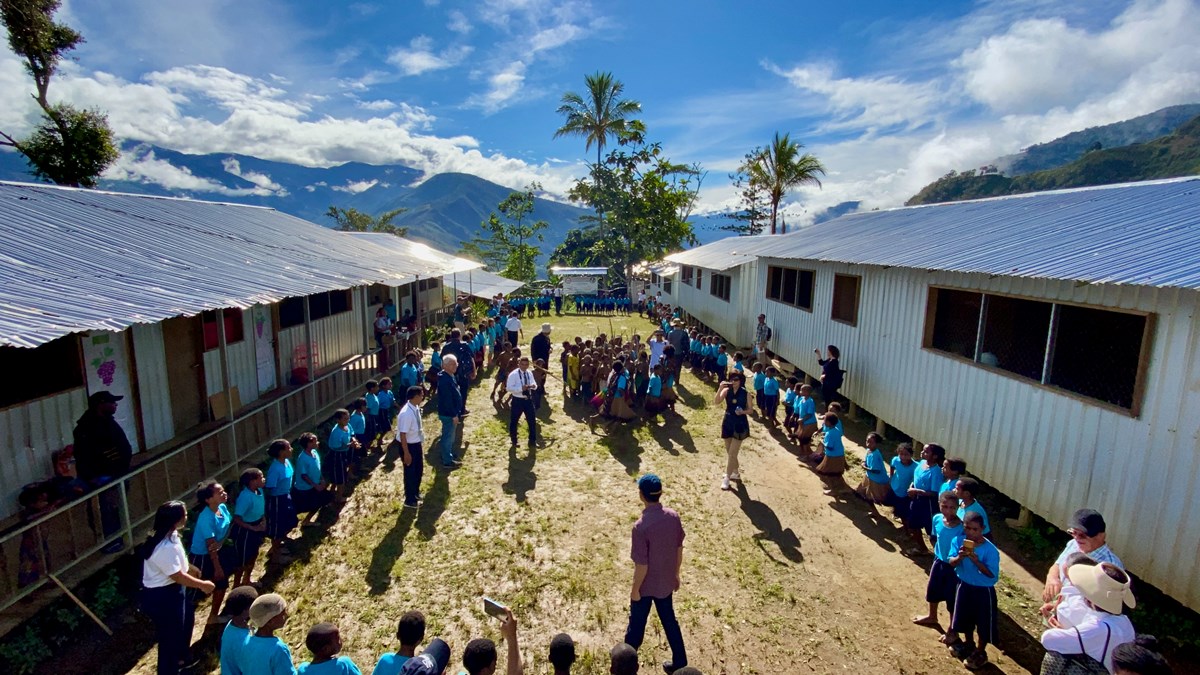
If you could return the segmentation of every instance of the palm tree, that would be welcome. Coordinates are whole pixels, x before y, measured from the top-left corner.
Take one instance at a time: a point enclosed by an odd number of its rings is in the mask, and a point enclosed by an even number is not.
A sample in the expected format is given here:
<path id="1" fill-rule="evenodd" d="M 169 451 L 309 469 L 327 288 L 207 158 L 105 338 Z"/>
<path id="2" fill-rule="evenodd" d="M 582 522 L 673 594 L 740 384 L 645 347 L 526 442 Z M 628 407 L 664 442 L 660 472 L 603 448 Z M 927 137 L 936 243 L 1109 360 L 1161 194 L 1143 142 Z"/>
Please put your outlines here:
<path id="1" fill-rule="evenodd" d="M 640 102 L 621 98 L 624 88 L 623 83 L 614 79 L 611 72 L 598 72 L 584 77 L 587 88 L 586 97 L 574 92 L 568 92 L 563 95 L 557 112 L 565 116 L 567 121 L 554 133 L 554 138 L 570 135 L 586 137 L 585 150 L 589 150 L 595 143 L 597 155 L 596 167 L 600 165 L 602 153 L 608 137 L 616 135 L 625 130 L 630 117 L 641 110 Z"/>
<path id="2" fill-rule="evenodd" d="M 777 131 L 772 142 L 768 147 L 762 150 L 751 166 L 750 180 L 759 184 L 766 192 L 771 205 L 770 234 L 776 234 L 779 206 L 787 191 L 794 187 L 805 184 L 822 185 L 816 175 L 825 175 L 825 168 L 815 156 L 809 153 L 800 154 L 803 145 L 798 142 L 792 142 L 787 133 L 781 137 Z"/>

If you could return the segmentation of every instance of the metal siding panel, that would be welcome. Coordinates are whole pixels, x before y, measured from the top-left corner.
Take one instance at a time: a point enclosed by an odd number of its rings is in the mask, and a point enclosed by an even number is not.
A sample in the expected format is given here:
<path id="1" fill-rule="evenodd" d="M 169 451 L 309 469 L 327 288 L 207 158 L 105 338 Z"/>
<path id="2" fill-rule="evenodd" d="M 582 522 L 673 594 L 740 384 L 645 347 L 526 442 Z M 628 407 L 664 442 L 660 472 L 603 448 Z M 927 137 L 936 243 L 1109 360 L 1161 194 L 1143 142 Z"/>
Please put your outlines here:
<path id="1" fill-rule="evenodd" d="M 151 448 L 169 440 L 174 436 L 173 418 L 170 403 L 170 390 L 167 377 L 165 349 L 162 337 L 162 324 L 136 324 L 132 328 L 134 359 L 136 364 L 140 411 L 146 445 Z"/>
<path id="2" fill-rule="evenodd" d="M 53 473 L 50 458 L 51 453 L 71 443 L 75 421 L 86 409 L 86 390 L 81 387 L 0 411 L 0 437 L 6 445 L 6 452 L 0 454 L 0 517 L 9 517 L 19 510 L 17 498 L 22 487 L 28 483 L 49 478 Z"/>

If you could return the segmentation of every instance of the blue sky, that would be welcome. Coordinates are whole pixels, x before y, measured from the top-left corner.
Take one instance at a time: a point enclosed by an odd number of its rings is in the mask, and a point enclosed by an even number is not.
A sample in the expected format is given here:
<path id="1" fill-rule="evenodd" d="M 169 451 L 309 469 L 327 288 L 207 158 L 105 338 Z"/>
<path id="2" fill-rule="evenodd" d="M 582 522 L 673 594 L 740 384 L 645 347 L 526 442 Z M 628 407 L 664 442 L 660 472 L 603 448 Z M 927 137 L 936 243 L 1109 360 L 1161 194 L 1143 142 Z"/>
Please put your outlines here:
<path id="1" fill-rule="evenodd" d="M 466 171 L 516 188 L 535 179 L 560 196 L 585 171 L 583 141 L 551 138 L 561 119 L 554 111 L 564 90 L 582 90 L 584 74 L 607 69 L 625 83 L 628 96 L 641 102 L 651 136 L 677 161 L 700 162 L 708 171 L 701 206 L 718 210 L 733 198 L 726 175 L 746 152 L 781 130 L 800 140 L 830 168 L 823 187 L 796 192 L 787 210 L 794 221 L 841 201 L 862 201 L 867 208 L 897 205 L 930 180 L 1079 128 L 1116 121 L 1177 103 L 1200 101 L 1200 7 L 1192 0 L 1018 0 L 966 2 L 666 2 L 511 0 L 411 0 L 340 2 L 305 0 L 109 0 L 104 3 L 67 0 L 60 16 L 88 38 L 52 89 L 54 95 L 106 109 L 118 134 L 188 152 L 237 152 L 313 166 L 352 161 L 407 164 L 428 172 Z M 33 109 L 22 93 L 31 87 L 13 54 L 0 50 L 0 129 L 21 132 L 33 121 Z M 188 182 L 177 167 L 127 157 L 116 171 L 167 185 Z"/>

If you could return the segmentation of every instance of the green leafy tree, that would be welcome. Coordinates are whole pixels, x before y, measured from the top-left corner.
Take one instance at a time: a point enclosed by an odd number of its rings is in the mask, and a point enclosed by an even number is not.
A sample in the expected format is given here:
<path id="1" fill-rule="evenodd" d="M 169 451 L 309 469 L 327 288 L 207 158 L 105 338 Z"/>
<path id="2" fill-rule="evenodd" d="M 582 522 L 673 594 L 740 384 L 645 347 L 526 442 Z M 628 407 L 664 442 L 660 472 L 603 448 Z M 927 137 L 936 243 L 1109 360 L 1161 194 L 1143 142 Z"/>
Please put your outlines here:
<path id="1" fill-rule="evenodd" d="M 530 282 L 537 278 L 536 261 L 541 252 L 540 248 L 531 242 L 541 242 L 544 238 L 542 232 L 549 226 L 545 220 L 529 221 L 536 205 L 535 193 L 543 188 L 539 183 L 533 182 L 523 191 L 514 191 L 497 205 L 498 213 L 493 211 L 486 222 L 481 223 L 482 234 L 477 235 L 469 242 L 463 245 L 460 252 L 481 261 L 490 269 L 512 280 Z"/>
<path id="2" fill-rule="evenodd" d="M 590 150 L 594 143 L 596 147 L 596 166 L 600 165 L 603 151 L 610 136 L 615 137 L 625 131 L 633 115 L 641 111 L 640 102 L 621 98 L 624 91 L 624 85 L 609 72 L 598 72 L 585 76 L 586 91 L 584 95 L 569 91 L 563 95 L 557 112 L 566 118 L 564 124 L 555 131 L 554 138 L 565 136 L 581 136 L 585 138 L 585 150 Z"/>
<path id="3" fill-rule="evenodd" d="M 629 280 L 633 264 L 643 260 L 656 260 L 673 250 L 696 241 L 689 218 L 705 174 L 698 164 L 686 165 L 673 162 L 664 156 L 660 144 L 646 142 L 644 125 L 634 120 L 619 137 L 618 145 L 587 178 L 579 179 L 569 193 L 572 199 L 589 205 L 597 211 L 601 234 L 590 249 L 599 259 L 620 267 Z"/>
<path id="4" fill-rule="evenodd" d="M 0 0 L 0 20 L 7 30 L 9 48 L 24 60 L 25 69 L 34 79 L 36 93 L 32 95 L 42 110 L 41 121 L 27 139 L 18 139 L 0 130 L 0 144 L 12 147 L 25 156 L 37 178 L 63 185 L 96 187 L 98 176 L 120 156 L 105 114 L 96 109 L 81 109 L 67 103 L 51 103 L 48 98 L 50 82 L 64 56 L 84 41 L 82 35 L 68 26 L 53 21 L 62 0 Z"/>
<path id="5" fill-rule="evenodd" d="M 788 190 L 804 184 L 816 184 L 819 188 L 821 184 L 817 176 L 825 174 L 825 168 L 815 156 L 809 153 L 801 154 L 802 144 L 791 141 L 788 134 L 780 135 L 777 131 L 770 145 L 760 151 L 756 159 L 749 166 L 748 180 L 752 183 L 756 183 L 765 194 L 770 205 L 770 234 L 776 234 L 778 218 L 779 207 Z"/>
<path id="6" fill-rule="evenodd" d="M 377 232 L 390 234 L 401 237 L 407 236 L 408 228 L 395 225 L 393 220 L 408 210 L 404 208 L 398 208 L 373 217 L 354 208 L 346 209 L 330 206 L 325 215 L 335 221 L 337 230 L 347 232 Z"/>
<path id="7" fill-rule="evenodd" d="M 761 234 L 769 218 L 770 207 L 765 188 L 761 182 L 753 178 L 754 167 L 760 161 L 763 151 L 760 147 L 746 154 L 734 173 L 728 174 L 739 196 L 739 210 L 729 215 L 735 222 L 720 226 L 720 229 L 733 232 L 741 236 L 751 236 Z"/>

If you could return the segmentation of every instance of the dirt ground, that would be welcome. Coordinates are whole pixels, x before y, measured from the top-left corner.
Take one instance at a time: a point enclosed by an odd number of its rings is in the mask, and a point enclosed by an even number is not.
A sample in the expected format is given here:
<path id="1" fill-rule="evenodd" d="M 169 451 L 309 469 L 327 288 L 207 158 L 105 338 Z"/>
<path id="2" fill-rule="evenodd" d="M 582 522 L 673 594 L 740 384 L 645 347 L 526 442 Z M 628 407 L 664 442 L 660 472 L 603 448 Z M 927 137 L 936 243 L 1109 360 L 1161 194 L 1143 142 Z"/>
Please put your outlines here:
<path id="1" fill-rule="evenodd" d="M 471 389 L 463 468 L 449 473 L 426 468 L 421 509 L 401 510 L 401 467 L 393 456 L 379 461 L 339 512 L 330 509 L 319 518 L 323 526 L 297 534 L 295 562 L 266 576 L 265 585 L 289 599 L 291 619 L 281 634 L 298 662 L 308 659 L 303 635 L 314 622 L 331 621 L 340 627 L 346 654 L 368 674 L 381 653 L 395 649 L 395 622 L 405 610 L 420 609 L 428 619 L 427 639 L 439 635 L 452 645 L 456 666 L 470 637 L 500 638 L 498 622 L 483 614 L 482 595 L 514 607 L 527 673 L 550 673 L 545 651 L 552 635 L 568 631 L 579 644 L 579 674 L 606 673 L 608 649 L 622 641 L 628 610 L 630 529 L 640 510 L 634 479 L 651 470 L 665 480 L 664 504 L 679 511 L 687 532 L 682 588 L 675 597 L 691 663 L 707 674 L 826 673 L 946 673 L 964 670 L 937 641 L 937 631 L 913 626 L 909 618 L 922 610 L 928 559 L 904 557 L 905 538 L 889 512 L 859 501 L 845 484 L 826 485 L 781 438 L 756 421 L 741 453 L 743 483 L 729 493 L 718 489 L 725 460 L 712 384 L 685 373 L 677 415 L 667 414 L 664 421 L 590 432 L 585 420 L 592 410 L 583 403 L 563 401 L 561 382 L 549 379 L 547 403 L 538 415 L 545 442 L 535 449 L 510 449 L 506 429 L 508 412 L 489 401 L 490 383 Z M 1029 592 L 1041 588 L 1034 577 L 1005 557 L 1001 589 L 1005 610 L 999 648 L 990 648 L 991 672 L 1036 672 L 1040 662 L 1035 604 Z M 152 672 L 155 655 L 143 625 L 131 624 L 88 662 L 87 672 Z M 608 318 L 547 318 L 555 327 L 552 372 L 556 372 L 559 341 L 611 329 Z M 658 672 L 669 651 L 656 619 L 652 619 L 640 654 L 644 673 Z M 196 628 L 206 665 L 198 672 L 219 673 L 213 649 L 218 632 Z M 616 333 L 648 332 L 649 323 L 634 316 L 610 321 Z M 868 429 L 850 422 L 848 440 L 861 443 Z M 436 415 L 426 416 L 426 435 L 436 440 Z M 72 672 L 61 661 L 50 668 L 56 675 Z M 857 469 L 845 478 L 852 485 L 863 475 Z M 862 457 L 861 447 L 848 444 L 851 454 Z"/>

